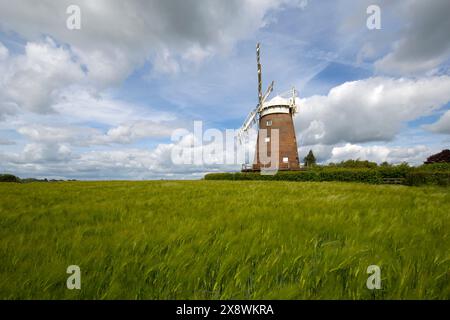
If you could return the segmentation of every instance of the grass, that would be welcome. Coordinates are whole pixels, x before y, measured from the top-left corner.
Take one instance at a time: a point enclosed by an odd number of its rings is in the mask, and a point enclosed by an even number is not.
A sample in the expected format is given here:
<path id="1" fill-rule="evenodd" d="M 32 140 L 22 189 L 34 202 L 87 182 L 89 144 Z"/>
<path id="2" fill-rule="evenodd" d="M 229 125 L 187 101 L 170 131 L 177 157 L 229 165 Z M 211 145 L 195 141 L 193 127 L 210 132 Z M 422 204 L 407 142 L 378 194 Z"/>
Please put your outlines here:
<path id="1" fill-rule="evenodd" d="M 428 187 L 414 187 L 344 183 L 237 181 L 151 181 L 147 182 L 71 182 L 18 184 L 0 183 L 0 299 L 308 299 L 450 299 L 450 188 Z M 66 285 L 66 267 L 74 264 L 81 267 L 81 290 L 67 290 Z M 367 267 L 374 264 L 381 267 L 382 289 L 373 291 L 366 288 Z"/>

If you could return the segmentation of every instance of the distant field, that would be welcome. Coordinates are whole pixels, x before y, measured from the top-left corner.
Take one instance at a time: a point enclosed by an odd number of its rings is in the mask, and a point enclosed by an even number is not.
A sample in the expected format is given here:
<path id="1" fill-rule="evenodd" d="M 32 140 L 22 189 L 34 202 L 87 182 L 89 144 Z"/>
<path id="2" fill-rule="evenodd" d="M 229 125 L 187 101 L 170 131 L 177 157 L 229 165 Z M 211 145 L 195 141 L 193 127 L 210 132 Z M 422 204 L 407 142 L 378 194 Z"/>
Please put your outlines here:
<path id="1" fill-rule="evenodd" d="M 0 299 L 117 299 L 324 299 L 450 299 L 450 188 L 354 184 L 353 183 L 249 181 L 152 181 L 148 182 L 74 182 L 17 184 L 0 182 Z M 67 290 L 66 285 L 66 267 L 75 264 L 81 267 L 81 290 Z M 374 264 L 381 267 L 382 289 L 371 291 L 366 288 L 367 267 Z"/>

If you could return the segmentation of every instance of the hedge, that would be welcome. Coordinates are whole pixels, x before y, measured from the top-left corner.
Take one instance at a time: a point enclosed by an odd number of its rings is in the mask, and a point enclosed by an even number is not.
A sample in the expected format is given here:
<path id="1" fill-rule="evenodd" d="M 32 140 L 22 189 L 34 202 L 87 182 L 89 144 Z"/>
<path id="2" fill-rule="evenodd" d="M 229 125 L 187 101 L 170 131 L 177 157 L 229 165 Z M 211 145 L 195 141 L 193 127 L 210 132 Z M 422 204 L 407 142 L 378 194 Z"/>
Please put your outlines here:
<path id="1" fill-rule="evenodd" d="M 424 185 L 431 185 L 450 186 L 450 172 L 440 172 L 418 171 L 413 171 L 407 174 L 405 184 L 413 186 Z"/>
<path id="2" fill-rule="evenodd" d="M 439 172 L 422 171 L 417 169 L 399 166 L 400 167 L 381 167 L 374 169 L 344 169 L 330 168 L 317 170 L 297 171 L 280 171 L 274 175 L 262 175 L 257 172 L 243 173 L 239 172 L 233 173 L 212 173 L 205 175 L 205 180 L 262 180 L 285 181 L 331 181 L 358 182 L 374 184 L 382 184 L 385 179 L 403 179 L 403 184 L 412 186 L 425 185 L 431 185 L 450 186 L 450 172 L 443 171 Z"/>
<path id="3" fill-rule="evenodd" d="M 243 173 L 239 172 L 235 173 L 212 173 L 205 175 L 205 180 L 261 180 L 296 181 L 356 181 L 370 183 L 382 183 L 383 178 L 378 171 L 369 169 L 336 169 L 332 170 L 325 170 L 293 171 L 280 171 L 274 175 L 263 175 L 257 172 L 247 173 Z"/>
<path id="4" fill-rule="evenodd" d="M 424 164 L 418 167 L 417 169 L 421 171 L 430 171 L 437 172 L 437 171 L 441 172 L 446 171 L 446 172 L 450 172 L 450 163 L 432 163 L 430 164 Z"/>

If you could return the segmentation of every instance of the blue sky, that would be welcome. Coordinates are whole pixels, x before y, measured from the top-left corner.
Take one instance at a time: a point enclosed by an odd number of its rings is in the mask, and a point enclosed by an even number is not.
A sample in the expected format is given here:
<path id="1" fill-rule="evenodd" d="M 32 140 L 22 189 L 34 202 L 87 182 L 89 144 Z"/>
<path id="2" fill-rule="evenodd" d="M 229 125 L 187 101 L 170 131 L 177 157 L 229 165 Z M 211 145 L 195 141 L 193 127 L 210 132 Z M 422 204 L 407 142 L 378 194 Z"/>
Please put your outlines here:
<path id="1" fill-rule="evenodd" d="M 241 164 L 176 165 L 171 160 L 171 153 L 176 144 L 170 137 L 177 128 L 192 130 L 193 121 L 202 121 L 204 128 L 238 129 L 257 101 L 255 43 L 261 42 L 264 88 L 274 79 L 275 93 L 284 92 L 294 85 L 299 91 L 299 112 L 294 118 L 301 159 L 311 148 L 322 162 L 340 161 L 351 158 L 419 164 L 432 154 L 450 146 L 450 39 L 450 24 L 446 16 L 450 8 L 448 1 L 354 1 L 297 0 L 227 1 L 94 1 L 18 1 L 13 4 L 0 0 L 0 171 L 14 173 L 22 177 L 105 179 L 198 178 L 206 172 L 239 169 Z M 69 30 L 66 26 L 67 6 L 77 4 L 81 11 L 81 30 Z M 367 6 L 377 4 L 381 11 L 381 29 L 369 30 L 366 25 Z"/>

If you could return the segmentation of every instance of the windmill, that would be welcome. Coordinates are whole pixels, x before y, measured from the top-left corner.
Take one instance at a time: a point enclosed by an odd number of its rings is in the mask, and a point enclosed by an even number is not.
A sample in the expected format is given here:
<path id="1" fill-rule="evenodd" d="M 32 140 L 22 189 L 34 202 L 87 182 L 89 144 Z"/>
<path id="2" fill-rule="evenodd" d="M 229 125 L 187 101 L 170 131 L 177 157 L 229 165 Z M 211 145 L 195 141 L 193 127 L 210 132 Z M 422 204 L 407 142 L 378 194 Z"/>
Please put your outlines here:
<path id="1" fill-rule="evenodd" d="M 293 115 L 297 112 L 296 97 L 296 92 L 295 87 L 287 93 L 278 95 L 268 101 L 266 101 L 273 90 L 274 82 L 272 81 L 263 96 L 262 93 L 262 75 L 260 59 L 260 44 L 258 43 L 256 47 L 258 79 L 258 104 L 249 114 L 238 132 L 238 136 L 240 143 L 244 140 L 248 141 L 249 129 L 256 125 L 258 133 L 254 163 L 251 165 L 246 162 L 243 166 L 242 171 L 259 171 L 269 166 L 281 170 L 299 170 L 299 162 L 296 139 L 293 121 Z M 273 151 L 277 153 L 271 159 L 275 159 L 275 163 L 267 163 L 261 160 L 268 156 L 272 155 L 272 147 L 274 142 L 277 147 Z M 275 140 L 277 136 L 279 141 L 271 141 L 272 136 Z"/>

